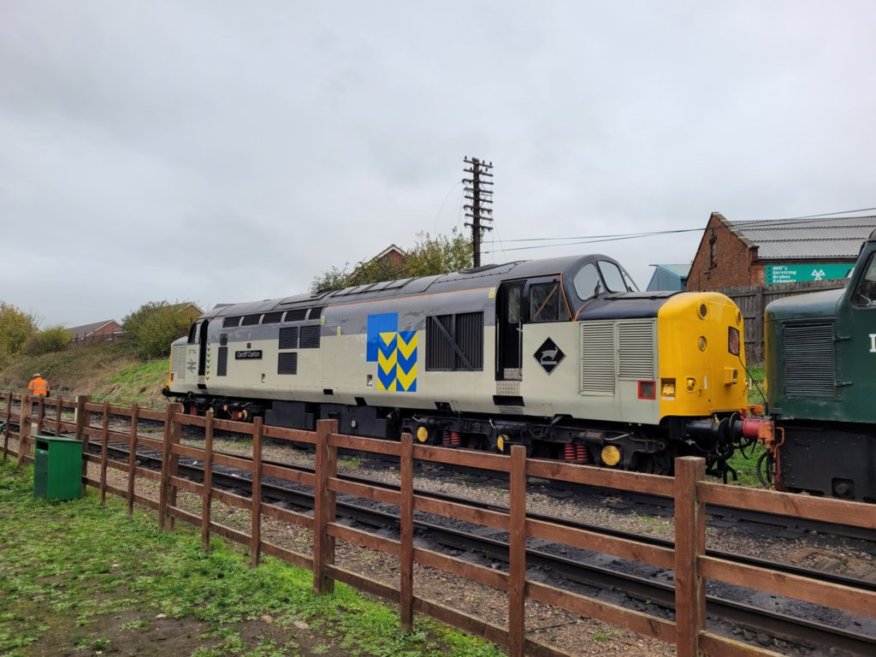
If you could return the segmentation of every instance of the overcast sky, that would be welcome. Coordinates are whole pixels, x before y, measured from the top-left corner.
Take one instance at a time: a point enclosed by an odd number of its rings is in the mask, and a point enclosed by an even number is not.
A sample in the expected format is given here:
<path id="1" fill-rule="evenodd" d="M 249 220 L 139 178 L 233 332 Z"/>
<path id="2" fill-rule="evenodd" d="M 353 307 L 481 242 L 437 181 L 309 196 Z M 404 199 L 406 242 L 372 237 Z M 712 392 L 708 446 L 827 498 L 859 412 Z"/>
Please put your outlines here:
<path id="1" fill-rule="evenodd" d="M 327 268 L 367 259 L 392 243 L 409 247 L 419 234 L 462 229 L 462 156 L 470 155 L 494 161 L 496 230 L 487 236 L 485 263 L 598 251 L 620 259 L 644 288 L 654 263 L 689 262 L 700 234 L 515 251 L 512 240 L 702 227 L 716 209 L 732 219 L 775 218 L 876 206 L 876 3 L 872 2 L 396 2 L 93 2 L 0 0 L 0 299 L 35 314 L 44 326 L 119 319 L 148 300 L 192 300 L 203 306 L 300 293 Z"/>

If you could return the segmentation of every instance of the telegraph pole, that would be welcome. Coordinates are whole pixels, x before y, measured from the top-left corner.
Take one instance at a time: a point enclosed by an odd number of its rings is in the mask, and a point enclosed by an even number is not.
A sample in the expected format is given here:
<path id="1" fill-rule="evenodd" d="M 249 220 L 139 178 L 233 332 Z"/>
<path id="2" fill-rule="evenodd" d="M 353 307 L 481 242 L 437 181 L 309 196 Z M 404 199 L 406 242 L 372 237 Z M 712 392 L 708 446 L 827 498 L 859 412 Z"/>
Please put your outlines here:
<path id="1" fill-rule="evenodd" d="M 463 206 L 466 212 L 465 216 L 472 221 L 464 225 L 472 227 L 473 261 L 474 268 L 481 266 L 481 240 L 483 231 L 492 230 L 492 226 L 485 225 L 481 222 L 493 222 L 492 211 L 493 186 L 492 162 L 486 162 L 479 159 L 466 156 L 463 161 L 468 167 L 463 170 L 472 177 L 461 179 L 465 186 L 465 198 L 472 202 Z"/>

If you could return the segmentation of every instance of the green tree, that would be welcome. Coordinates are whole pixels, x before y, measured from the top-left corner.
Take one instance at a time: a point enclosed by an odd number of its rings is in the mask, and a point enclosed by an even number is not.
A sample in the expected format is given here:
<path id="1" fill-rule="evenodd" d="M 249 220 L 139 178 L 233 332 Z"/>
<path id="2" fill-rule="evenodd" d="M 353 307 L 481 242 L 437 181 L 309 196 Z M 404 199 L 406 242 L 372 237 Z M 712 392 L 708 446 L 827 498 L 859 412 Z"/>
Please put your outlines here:
<path id="1" fill-rule="evenodd" d="M 125 332 L 125 344 L 144 359 L 156 358 L 169 355 L 171 343 L 176 339 L 186 334 L 189 328 L 189 321 L 179 310 L 180 306 L 185 305 L 177 303 L 171 304 L 165 301 L 147 303 L 123 319 L 123 325 Z"/>
<path id="2" fill-rule="evenodd" d="M 29 338 L 37 332 L 37 324 L 33 317 L 10 304 L 0 302 L 0 367 L 4 366 L 12 357 L 21 352 L 22 348 Z"/>
<path id="3" fill-rule="evenodd" d="M 71 339 L 71 335 L 69 331 L 60 326 L 48 328 L 31 336 L 23 346 L 23 351 L 30 355 L 39 355 L 52 352 L 63 351 L 69 346 Z"/>
<path id="4" fill-rule="evenodd" d="M 388 259 L 372 260 L 359 264 L 351 270 L 348 265 L 343 268 L 334 267 L 313 280 L 311 289 L 313 293 L 353 286 L 404 278 L 441 274 L 466 269 L 472 265 L 472 247 L 469 241 L 455 230 L 449 235 L 439 235 L 432 237 L 427 233 L 418 234 L 418 240 L 400 263 Z"/>

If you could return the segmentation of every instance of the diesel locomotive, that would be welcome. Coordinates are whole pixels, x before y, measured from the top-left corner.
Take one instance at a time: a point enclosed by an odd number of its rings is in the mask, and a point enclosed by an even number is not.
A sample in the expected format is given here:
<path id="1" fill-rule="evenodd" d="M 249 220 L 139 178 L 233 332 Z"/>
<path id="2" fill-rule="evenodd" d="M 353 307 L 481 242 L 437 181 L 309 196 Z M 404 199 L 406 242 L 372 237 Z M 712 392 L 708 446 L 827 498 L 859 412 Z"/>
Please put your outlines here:
<path id="1" fill-rule="evenodd" d="M 246 419 L 261 415 L 268 424 L 313 430 L 319 418 L 337 418 L 341 433 L 395 439 L 407 430 L 421 443 L 502 451 L 521 443 L 534 455 L 602 466 L 670 474 L 674 457 L 684 454 L 705 455 L 719 473 L 733 449 L 737 413 L 747 405 L 742 313 L 730 299 L 718 293 L 639 292 L 619 262 L 600 254 L 484 266 L 455 273 L 377 283 L 321 293 L 218 306 L 193 322 L 188 336 L 173 342 L 166 394 L 196 414 L 212 409 L 221 417 Z"/>
<path id="2" fill-rule="evenodd" d="M 768 448 L 759 466 L 764 480 L 773 479 L 776 489 L 876 502 L 876 234 L 875 230 L 865 243 L 845 288 L 806 294 L 778 300 L 768 305 L 765 314 L 765 328 L 767 399 Z"/>

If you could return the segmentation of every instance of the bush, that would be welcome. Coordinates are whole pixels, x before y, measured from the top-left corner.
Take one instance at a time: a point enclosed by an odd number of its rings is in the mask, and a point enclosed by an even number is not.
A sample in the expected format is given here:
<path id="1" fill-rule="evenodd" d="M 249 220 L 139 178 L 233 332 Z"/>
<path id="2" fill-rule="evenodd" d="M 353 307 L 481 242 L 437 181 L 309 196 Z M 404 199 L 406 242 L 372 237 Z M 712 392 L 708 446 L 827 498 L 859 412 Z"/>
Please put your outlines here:
<path id="1" fill-rule="evenodd" d="M 37 329 L 36 322 L 32 316 L 21 311 L 14 306 L 0 301 L 0 361 L 8 361 L 10 356 L 18 354 L 30 337 L 36 333 Z"/>
<path id="2" fill-rule="evenodd" d="M 125 334 L 125 344 L 143 358 L 148 359 L 169 356 L 171 343 L 178 338 L 187 334 L 190 322 L 179 310 L 180 306 L 186 304 L 170 304 L 165 301 L 146 303 L 137 310 L 124 318 L 123 323 Z"/>
<path id="3" fill-rule="evenodd" d="M 46 329 L 30 337 L 24 345 L 23 350 L 27 354 L 35 356 L 53 352 L 64 351 L 69 345 L 71 340 L 71 336 L 70 332 L 60 326 Z"/>

